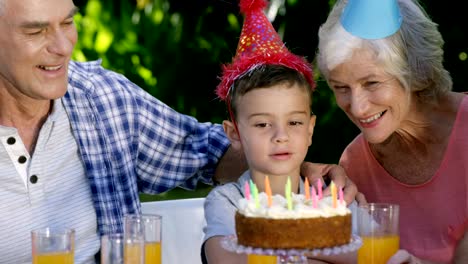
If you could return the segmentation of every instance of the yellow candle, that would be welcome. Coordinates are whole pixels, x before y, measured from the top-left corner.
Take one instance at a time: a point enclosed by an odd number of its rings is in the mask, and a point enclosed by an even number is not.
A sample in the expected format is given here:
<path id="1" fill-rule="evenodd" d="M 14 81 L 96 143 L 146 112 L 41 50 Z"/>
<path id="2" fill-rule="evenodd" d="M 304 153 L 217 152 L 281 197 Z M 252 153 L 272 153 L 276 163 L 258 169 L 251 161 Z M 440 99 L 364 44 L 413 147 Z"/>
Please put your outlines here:
<path id="1" fill-rule="evenodd" d="M 292 210 L 292 206 L 291 189 L 291 182 L 290 177 L 288 177 L 285 188 L 285 197 L 287 201 L 287 206 L 288 210 Z"/>
<path id="2" fill-rule="evenodd" d="M 331 187 L 330 185 L 332 197 L 333 208 L 336 208 L 337 206 L 337 190 L 336 186 L 332 180 L 331 183 Z"/>
<path id="3" fill-rule="evenodd" d="M 267 195 L 268 201 L 268 206 L 271 207 L 272 203 L 272 192 L 268 176 L 267 174 L 265 177 L 265 191 Z"/>

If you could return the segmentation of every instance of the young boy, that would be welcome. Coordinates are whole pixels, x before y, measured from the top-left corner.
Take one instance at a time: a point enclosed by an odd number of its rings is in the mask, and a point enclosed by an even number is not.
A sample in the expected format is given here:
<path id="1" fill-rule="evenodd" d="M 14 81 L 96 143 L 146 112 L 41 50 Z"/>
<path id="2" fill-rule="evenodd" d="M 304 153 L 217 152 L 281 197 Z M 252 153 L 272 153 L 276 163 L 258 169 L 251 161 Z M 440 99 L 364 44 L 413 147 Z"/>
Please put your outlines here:
<path id="1" fill-rule="evenodd" d="M 301 165 L 311 144 L 315 121 L 315 117 L 311 111 L 312 93 L 315 84 L 312 77 L 312 68 L 306 60 L 289 52 L 263 13 L 263 9 L 266 5 L 265 0 L 241 0 L 240 5 L 241 11 L 246 15 L 237 51 L 232 64 L 224 66 L 222 80 L 217 89 L 218 96 L 226 102 L 231 121 L 224 121 L 223 126 L 233 148 L 244 153 L 250 169 L 242 175 L 237 182 L 219 186 L 212 190 L 205 200 L 205 218 L 208 225 L 204 228 L 205 241 L 202 247 L 202 258 L 206 257 L 207 263 L 246 263 L 246 255 L 238 254 L 225 250 L 220 244 L 222 237 L 235 234 L 235 225 L 234 218 L 239 199 L 244 198 L 243 185 L 251 179 L 257 186 L 259 192 L 265 191 L 264 182 L 265 176 L 268 175 L 272 194 L 284 194 L 286 180 L 290 177 L 293 193 L 303 193 L 304 186 L 300 173 Z"/>
<path id="2" fill-rule="evenodd" d="M 244 196 L 242 189 L 246 181 L 253 180 L 256 184 L 260 192 L 264 190 L 264 176 L 268 175 L 271 188 L 273 194 L 283 194 L 287 178 L 290 177 L 292 189 L 296 193 L 301 192 L 303 188 L 300 173 L 300 166 L 304 159 L 311 142 L 316 117 L 311 113 L 311 86 L 301 72 L 279 65 L 262 65 L 235 81 L 231 96 L 231 109 L 234 117 L 232 121 L 223 121 L 224 128 L 233 148 L 243 151 L 246 156 L 249 168 L 236 183 L 231 183 L 217 187 L 206 197 L 205 208 L 205 216 L 207 223 L 205 230 L 205 252 L 209 263 L 245 263 L 246 256 L 225 251 L 221 246 L 220 241 L 223 236 L 235 234 L 234 216 L 237 209 L 237 201 Z"/>

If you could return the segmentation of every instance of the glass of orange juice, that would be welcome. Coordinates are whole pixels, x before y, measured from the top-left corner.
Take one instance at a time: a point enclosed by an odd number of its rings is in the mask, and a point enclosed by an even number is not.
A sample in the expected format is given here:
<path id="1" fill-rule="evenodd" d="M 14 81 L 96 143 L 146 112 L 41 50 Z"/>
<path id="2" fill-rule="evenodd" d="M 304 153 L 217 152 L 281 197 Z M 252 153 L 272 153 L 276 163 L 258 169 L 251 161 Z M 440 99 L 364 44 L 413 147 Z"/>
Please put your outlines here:
<path id="1" fill-rule="evenodd" d="M 278 257 L 276 256 L 269 255 L 265 255 L 249 254 L 247 263 L 250 264 L 277 264 L 278 262 Z"/>
<path id="2" fill-rule="evenodd" d="M 399 250 L 399 206 L 395 204 L 375 203 L 368 203 L 370 204 L 360 206 L 358 216 L 358 230 L 363 242 L 362 246 L 358 251 L 358 263 L 385 264 L 391 256 L 392 256 Z"/>
<path id="3" fill-rule="evenodd" d="M 125 226 L 124 231 L 126 238 L 126 250 L 123 251 L 129 256 L 133 256 L 134 261 L 141 261 L 136 259 L 139 252 L 139 245 L 136 241 L 141 239 L 142 251 L 141 251 L 143 263 L 160 264 L 162 259 L 161 256 L 161 240 L 162 218 L 160 215 L 150 214 L 129 214 L 124 217 Z M 134 243 L 129 244 L 129 239 L 133 239 Z"/>
<path id="4" fill-rule="evenodd" d="M 153 214 L 142 214 L 141 218 L 143 225 L 144 230 L 145 248 L 145 263 L 147 264 L 151 263 L 152 264 L 161 264 L 162 259 L 161 256 L 161 241 L 162 235 L 161 237 L 162 223 L 162 216 Z"/>
<path id="5" fill-rule="evenodd" d="M 113 233 L 111 234 L 101 236 L 101 264 L 124 264 L 124 233 Z"/>
<path id="6" fill-rule="evenodd" d="M 74 264 L 74 254 L 75 232 L 73 229 L 65 228 L 52 228 L 48 227 L 41 229 L 34 230 L 31 232 L 32 250 L 32 264 L 39 264 L 54 263 L 59 264 Z"/>
<path id="7" fill-rule="evenodd" d="M 140 214 L 129 214 L 124 216 L 124 237 L 125 241 L 124 246 L 124 264 L 145 264 L 144 237 L 144 227 L 142 219 Z"/>

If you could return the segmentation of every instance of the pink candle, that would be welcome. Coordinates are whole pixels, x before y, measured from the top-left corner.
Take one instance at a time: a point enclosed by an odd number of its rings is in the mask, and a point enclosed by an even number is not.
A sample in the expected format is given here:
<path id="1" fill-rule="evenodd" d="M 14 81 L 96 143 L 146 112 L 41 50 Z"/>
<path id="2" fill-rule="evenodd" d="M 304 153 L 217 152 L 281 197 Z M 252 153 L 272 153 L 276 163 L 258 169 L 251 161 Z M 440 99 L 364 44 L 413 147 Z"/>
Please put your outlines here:
<path id="1" fill-rule="evenodd" d="M 322 199 L 322 183 L 321 179 L 318 179 L 317 182 L 317 186 L 318 198 L 319 200 Z"/>
<path id="2" fill-rule="evenodd" d="M 247 200 L 250 200 L 251 196 L 250 194 L 250 190 L 249 183 L 246 181 L 244 185 L 244 194 Z"/>
<path id="3" fill-rule="evenodd" d="M 312 205 L 313 208 L 317 208 L 318 206 L 318 199 L 317 194 L 314 187 L 309 188 L 311 189 Z"/>
<path id="4" fill-rule="evenodd" d="M 268 176 L 265 176 L 265 193 L 267 194 L 268 202 L 268 206 L 271 207 L 272 205 L 272 192 Z"/>

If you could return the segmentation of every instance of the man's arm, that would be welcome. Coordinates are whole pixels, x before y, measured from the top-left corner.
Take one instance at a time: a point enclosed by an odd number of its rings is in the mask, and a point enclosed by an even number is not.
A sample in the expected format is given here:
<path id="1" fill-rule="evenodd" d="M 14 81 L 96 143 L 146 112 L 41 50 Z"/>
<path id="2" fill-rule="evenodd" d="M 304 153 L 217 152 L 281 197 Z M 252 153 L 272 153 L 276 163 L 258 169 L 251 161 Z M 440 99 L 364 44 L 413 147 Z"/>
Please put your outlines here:
<path id="1" fill-rule="evenodd" d="M 244 154 L 241 152 L 236 151 L 230 146 L 218 163 L 213 180 L 217 183 L 224 184 L 224 183 L 236 181 L 242 173 L 246 171 L 248 167 Z"/>

